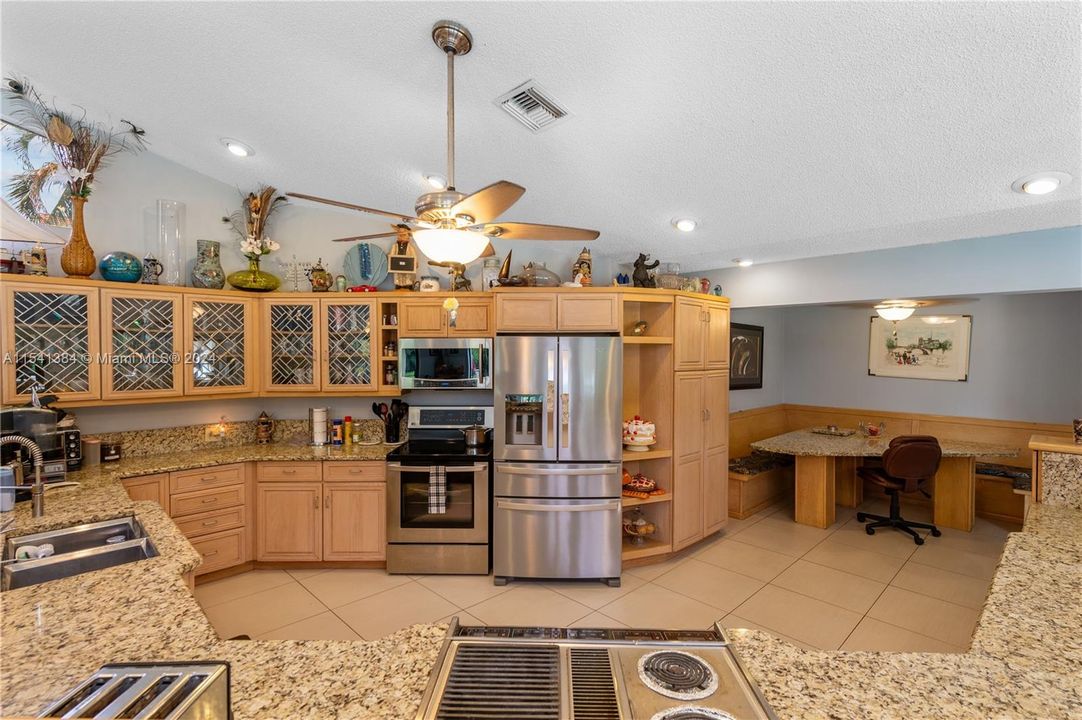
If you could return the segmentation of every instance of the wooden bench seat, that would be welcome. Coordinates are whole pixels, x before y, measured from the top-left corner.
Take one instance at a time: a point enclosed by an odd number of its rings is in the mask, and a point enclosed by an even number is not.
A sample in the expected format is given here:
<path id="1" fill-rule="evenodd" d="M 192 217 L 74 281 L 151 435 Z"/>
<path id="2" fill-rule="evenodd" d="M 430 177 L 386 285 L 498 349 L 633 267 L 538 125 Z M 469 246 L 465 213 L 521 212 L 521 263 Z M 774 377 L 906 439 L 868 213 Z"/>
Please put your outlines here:
<path id="1" fill-rule="evenodd" d="M 1032 487 L 1032 470 L 1028 468 L 995 463 L 977 462 L 975 471 L 977 475 L 1010 479 L 1014 490 L 1029 492 Z"/>
<path id="2" fill-rule="evenodd" d="M 793 460 L 791 456 L 759 451 L 754 451 L 749 455 L 731 459 L 729 465 L 729 484 L 728 511 L 730 517 L 742 519 L 752 515 L 782 499 L 791 492 L 793 483 Z"/>

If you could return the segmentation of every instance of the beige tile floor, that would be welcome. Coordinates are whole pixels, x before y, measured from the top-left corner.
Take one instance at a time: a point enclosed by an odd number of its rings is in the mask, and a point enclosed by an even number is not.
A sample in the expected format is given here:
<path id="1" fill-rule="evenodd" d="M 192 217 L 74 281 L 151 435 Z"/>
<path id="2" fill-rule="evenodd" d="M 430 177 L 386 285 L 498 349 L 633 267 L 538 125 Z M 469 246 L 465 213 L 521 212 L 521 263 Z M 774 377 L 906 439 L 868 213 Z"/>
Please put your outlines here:
<path id="1" fill-rule="evenodd" d="M 836 525 L 822 531 L 792 523 L 790 507 L 774 507 L 744 521 L 731 520 L 722 534 L 663 563 L 626 569 L 619 589 L 592 582 L 520 582 L 497 588 L 487 576 L 391 576 L 380 570 L 259 570 L 198 586 L 195 594 L 220 636 L 246 634 L 258 639 L 374 639 L 415 623 L 430 623 L 458 615 L 461 623 L 572 626 L 706 627 L 719 619 L 724 626 L 763 629 L 805 647 L 822 649 L 960 652 L 967 648 L 1009 529 L 979 518 L 972 534 L 948 530 L 919 548 L 906 536 L 889 530 L 867 537 L 853 510 L 839 507 Z M 928 509 L 905 505 L 902 515 L 915 520 L 928 520 Z M 886 502 L 874 499 L 863 506 L 868 512 L 885 513 Z"/>

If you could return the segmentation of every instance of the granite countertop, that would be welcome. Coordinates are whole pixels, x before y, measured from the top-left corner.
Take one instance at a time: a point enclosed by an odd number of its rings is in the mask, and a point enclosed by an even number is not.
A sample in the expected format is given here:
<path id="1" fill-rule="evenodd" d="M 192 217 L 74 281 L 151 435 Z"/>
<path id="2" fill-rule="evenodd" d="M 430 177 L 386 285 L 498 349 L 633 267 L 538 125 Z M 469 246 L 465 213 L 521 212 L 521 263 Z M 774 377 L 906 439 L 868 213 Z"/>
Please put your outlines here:
<path id="1" fill-rule="evenodd" d="M 845 456 L 872 457 L 882 455 L 893 436 L 865 437 L 859 433 L 846 437 L 819 434 L 806 430 L 798 430 L 750 443 L 752 448 L 772 452 L 800 456 Z M 944 457 L 1016 457 L 1019 452 L 1018 447 L 962 440 L 940 439 L 940 443 Z"/>
<path id="2" fill-rule="evenodd" d="M 157 503 L 130 501 L 115 478 L 72 491 L 55 490 L 47 516 L 28 524 L 38 530 L 133 513 L 143 522 L 161 554 L 153 559 L 1 594 L 3 610 L 0 620 L 0 716 L 34 715 L 105 662 L 223 659 L 231 663 L 235 718 L 406 718 L 415 713 L 447 627 L 439 624 L 413 626 L 377 641 L 222 641 L 217 636 L 181 577 L 200 562 L 197 554 Z M 962 654 L 839 652 L 806 651 L 760 631 L 737 630 L 732 633 L 739 654 L 780 719 L 939 718 L 1082 718 L 1082 580 L 1082 510 L 1039 505 L 1031 509 L 1023 532 L 1009 537 L 969 652 Z M 25 509 L 20 508 L 19 532 L 29 530 Z"/>

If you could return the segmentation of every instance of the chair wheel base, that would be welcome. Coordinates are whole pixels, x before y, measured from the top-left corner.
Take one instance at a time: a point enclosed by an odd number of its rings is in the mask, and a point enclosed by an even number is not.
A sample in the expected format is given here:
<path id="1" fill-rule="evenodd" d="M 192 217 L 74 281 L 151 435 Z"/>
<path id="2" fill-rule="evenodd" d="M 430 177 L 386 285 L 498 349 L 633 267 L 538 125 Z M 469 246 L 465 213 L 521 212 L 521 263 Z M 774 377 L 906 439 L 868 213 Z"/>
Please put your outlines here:
<path id="1" fill-rule="evenodd" d="M 868 526 L 864 529 L 866 529 L 866 533 L 869 535 L 875 535 L 875 531 L 873 527 Z"/>
<path id="2" fill-rule="evenodd" d="M 933 527 L 931 530 L 931 535 L 934 537 L 939 537 L 942 535 L 941 531 L 937 528 Z"/>
<path id="3" fill-rule="evenodd" d="M 856 517 L 857 521 L 862 523 L 867 521 L 867 516 L 862 512 L 857 512 Z"/>
<path id="4" fill-rule="evenodd" d="M 925 543 L 924 539 L 919 537 L 915 537 L 914 540 L 915 544 L 919 546 L 919 545 L 923 545 Z"/>

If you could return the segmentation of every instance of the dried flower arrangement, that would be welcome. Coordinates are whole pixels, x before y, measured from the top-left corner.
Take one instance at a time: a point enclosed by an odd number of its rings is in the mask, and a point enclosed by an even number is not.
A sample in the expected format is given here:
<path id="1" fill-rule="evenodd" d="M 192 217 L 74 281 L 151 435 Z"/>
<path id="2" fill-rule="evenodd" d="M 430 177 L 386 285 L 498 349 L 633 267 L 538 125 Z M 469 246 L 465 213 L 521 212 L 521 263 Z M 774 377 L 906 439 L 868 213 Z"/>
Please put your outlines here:
<path id="1" fill-rule="evenodd" d="M 137 152 L 145 148 L 144 131 L 129 123 L 126 130 L 107 129 L 87 120 L 85 110 L 78 114 L 61 110 L 45 101 L 30 83 L 6 77 L 3 89 L 4 100 L 9 104 L 6 108 L 13 122 L 25 130 L 41 135 L 47 139 L 57 160 L 56 175 L 69 186 L 72 197 L 86 198 L 90 195 L 96 172 L 107 164 L 110 158 L 122 152 Z"/>
<path id="2" fill-rule="evenodd" d="M 243 198 L 241 209 L 229 217 L 223 218 L 224 222 L 230 223 L 240 239 L 241 251 L 251 260 L 280 249 L 280 244 L 265 236 L 266 226 L 271 216 L 280 205 L 287 202 L 286 196 L 275 196 L 276 190 L 273 186 L 262 185 L 257 193 L 251 192 Z"/>
<path id="3" fill-rule="evenodd" d="M 91 192 L 96 174 L 114 156 L 122 152 L 137 152 L 145 148 L 144 131 L 125 121 L 129 128 L 121 131 L 105 128 L 87 119 L 85 110 L 79 113 L 63 111 L 45 101 L 30 83 L 5 77 L 3 89 L 6 110 L 13 123 L 28 132 L 38 134 L 46 139 L 56 159 L 56 163 L 34 171 L 31 177 L 15 177 L 9 186 L 19 207 L 34 209 L 40 207 L 40 191 L 49 182 L 63 182 L 72 201 L 71 235 L 61 254 L 61 267 L 69 277 L 88 278 L 96 268 L 94 252 L 86 237 L 83 208 Z M 19 192 L 28 194 L 21 198 Z"/>

